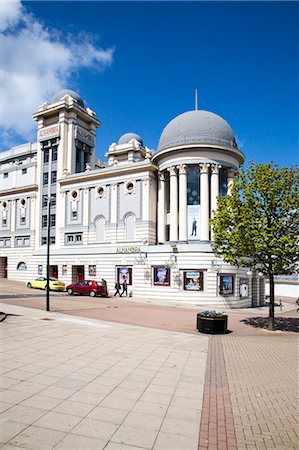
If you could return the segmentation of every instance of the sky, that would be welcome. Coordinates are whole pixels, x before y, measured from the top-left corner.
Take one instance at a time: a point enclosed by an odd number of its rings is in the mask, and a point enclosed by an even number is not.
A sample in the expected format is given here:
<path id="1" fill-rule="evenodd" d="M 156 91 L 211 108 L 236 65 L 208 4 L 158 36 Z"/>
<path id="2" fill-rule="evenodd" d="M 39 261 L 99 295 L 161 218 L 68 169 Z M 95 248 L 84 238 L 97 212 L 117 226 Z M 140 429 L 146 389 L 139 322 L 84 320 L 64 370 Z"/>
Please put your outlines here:
<path id="1" fill-rule="evenodd" d="M 161 134 L 168 122 L 181 113 L 194 109 L 194 90 L 198 90 L 199 109 L 211 111 L 223 117 L 233 129 L 239 148 L 244 152 L 247 161 L 267 163 L 271 160 L 284 167 L 298 162 L 298 2 L 224 2 L 163 2 L 123 1 L 119 2 L 39 1 L 25 2 L 0 0 L 0 151 L 30 141 L 36 141 L 36 125 L 32 118 L 39 105 L 51 99 L 55 93 L 64 88 L 72 89 L 79 93 L 88 107 L 95 111 L 102 125 L 97 132 L 97 156 L 104 160 L 110 144 L 117 141 L 124 133 L 133 132 L 141 136 L 146 146 L 155 151 Z"/>

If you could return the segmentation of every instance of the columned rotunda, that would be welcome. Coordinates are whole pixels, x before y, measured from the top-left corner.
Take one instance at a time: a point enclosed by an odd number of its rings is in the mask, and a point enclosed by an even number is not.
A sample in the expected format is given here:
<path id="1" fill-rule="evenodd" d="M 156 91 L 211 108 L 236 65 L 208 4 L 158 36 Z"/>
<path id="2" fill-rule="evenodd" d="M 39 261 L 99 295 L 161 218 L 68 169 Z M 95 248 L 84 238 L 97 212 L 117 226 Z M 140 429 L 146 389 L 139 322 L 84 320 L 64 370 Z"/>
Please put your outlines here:
<path id="1" fill-rule="evenodd" d="M 212 240 L 212 233 L 209 228 L 209 221 L 217 207 L 217 196 L 226 194 L 234 178 L 235 172 L 244 161 L 244 155 L 238 148 L 231 127 L 220 117 L 210 112 L 194 110 L 182 114 L 174 119 L 166 126 L 161 135 L 157 151 L 153 157 L 153 162 L 159 167 L 158 178 L 158 243 L 164 243 L 168 241 L 181 241 L 186 242 L 193 240 L 208 241 Z"/>
<path id="2" fill-rule="evenodd" d="M 161 304 L 165 298 L 177 304 L 195 304 L 202 307 L 245 307 L 264 303 L 264 280 L 246 269 L 228 265 L 213 253 L 213 232 L 208 224 L 216 210 L 219 196 L 228 195 L 236 172 L 246 159 L 238 148 L 232 129 L 226 121 L 214 113 L 201 110 L 188 111 L 176 117 L 167 124 L 161 134 L 157 149 L 149 149 L 139 134 L 130 130 L 114 141 L 106 151 L 106 161 L 100 161 L 95 154 L 96 135 L 101 124 L 94 111 L 86 107 L 80 95 L 70 90 L 59 91 L 48 103 L 43 103 L 33 117 L 37 123 L 37 142 L 14 147 L 0 154 L 0 276 L 23 281 L 46 274 L 46 247 L 48 236 L 50 240 L 50 273 L 69 284 L 84 279 L 106 279 L 111 295 L 116 281 L 127 280 L 129 296 L 158 300 Z M 50 221 L 48 225 L 48 199 L 50 199 Z"/>

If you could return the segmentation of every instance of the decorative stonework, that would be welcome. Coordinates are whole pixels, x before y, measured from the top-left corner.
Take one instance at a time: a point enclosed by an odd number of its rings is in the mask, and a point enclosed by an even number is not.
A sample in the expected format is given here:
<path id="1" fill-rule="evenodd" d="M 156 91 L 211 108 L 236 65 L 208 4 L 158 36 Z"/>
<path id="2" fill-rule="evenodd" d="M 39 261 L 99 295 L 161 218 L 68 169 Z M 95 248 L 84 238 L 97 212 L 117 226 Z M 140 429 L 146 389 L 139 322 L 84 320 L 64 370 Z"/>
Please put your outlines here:
<path id="1" fill-rule="evenodd" d="M 233 179 L 236 173 L 236 170 L 233 168 L 228 168 L 227 173 L 228 178 L 232 179 L 232 177 Z"/>
<path id="2" fill-rule="evenodd" d="M 206 173 L 210 172 L 209 171 L 210 164 L 208 163 L 201 163 L 199 164 L 200 172 L 201 174 Z"/>
<path id="3" fill-rule="evenodd" d="M 165 173 L 163 172 L 159 172 L 158 174 L 159 180 L 160 182 L 164 182 L 165 180 Z"/>
<path id="4" fill-rule="evenodd" d="M 176 176 L 177 174 L 177 170 L 176 166 L 171 166 L 171 167 L 167 169 L 169 172 L 171 177 L 172 176 Z"/>
<path id="5" fill-rule="evenodd" d="M 211 164 L 211 170 L 212 174 L 218 175 L 219 174 L 219 170 L 223 167 L 221 165 L 215 164 Z"/>
<path id="6" fill-rule="evenodd" d="M 185 174 L 183 175 L 187 174 L 187 165 L 185 164 L 183 164 L 179 166 L 179 172 L 180 176 L 182 174 Z"/>

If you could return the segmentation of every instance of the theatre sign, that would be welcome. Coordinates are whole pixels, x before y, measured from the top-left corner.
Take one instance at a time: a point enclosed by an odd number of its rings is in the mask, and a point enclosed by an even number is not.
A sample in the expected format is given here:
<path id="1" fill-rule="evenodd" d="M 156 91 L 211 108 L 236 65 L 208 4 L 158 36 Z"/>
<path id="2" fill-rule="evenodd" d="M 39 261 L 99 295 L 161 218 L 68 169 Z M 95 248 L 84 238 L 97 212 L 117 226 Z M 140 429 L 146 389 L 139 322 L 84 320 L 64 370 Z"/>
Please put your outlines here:
<path id="1" fill-rule="evenodd" d="M 95 138 L 93 134 L 81 127 L 77 126 L 76 129 L 76 138 L 82 142 L 92 147 L 96 146 L 95 145 Z"/>
<path id="2" fill-rule="evenodd" d="M 57 125 L 52 125 L 47 127 L 41 128 L 43 129 L 38 130 L 38 141 L 42 141 L 58 137 L 60 136 L 60 128 L 59 124 L 55 124 Z"/>

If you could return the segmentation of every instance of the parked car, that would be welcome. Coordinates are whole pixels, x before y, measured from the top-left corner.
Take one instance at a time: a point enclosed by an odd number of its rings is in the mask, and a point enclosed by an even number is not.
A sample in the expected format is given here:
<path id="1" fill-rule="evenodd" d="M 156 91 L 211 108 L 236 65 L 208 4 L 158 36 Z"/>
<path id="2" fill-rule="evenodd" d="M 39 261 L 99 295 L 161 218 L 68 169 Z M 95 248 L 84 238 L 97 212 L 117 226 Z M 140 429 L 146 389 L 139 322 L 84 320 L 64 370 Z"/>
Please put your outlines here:
<path id="1" fill-rule="evenodd" d="M 41 276 L 37 278 L 36 279 L 27 281 L 26 284 L 28 288 L 46 289 L 47 282 L 47 278 Z M 49 286 L 50 290 L 57 291 L 64 291 L 65 289 L 65 283 L 53 277 L 49 277 Z"/>
<path id="2" fill-rule="evenodd" d="M 69 295 L 78 294 L 85 295 L 89 295 L 92 297 L 94 297 L 98 295 L 107 297 L 108 293 L 107 284 L 105 280 L 98 281 L 92 280 L 84 280 L 72 284 L 67 286 L 66 288 L 67 292 Z"/>

